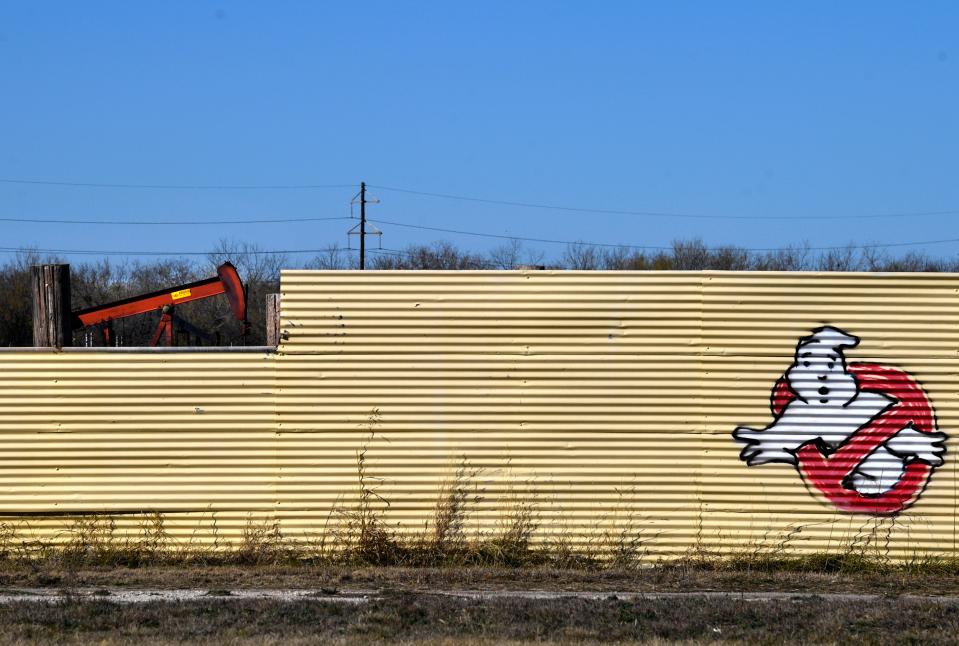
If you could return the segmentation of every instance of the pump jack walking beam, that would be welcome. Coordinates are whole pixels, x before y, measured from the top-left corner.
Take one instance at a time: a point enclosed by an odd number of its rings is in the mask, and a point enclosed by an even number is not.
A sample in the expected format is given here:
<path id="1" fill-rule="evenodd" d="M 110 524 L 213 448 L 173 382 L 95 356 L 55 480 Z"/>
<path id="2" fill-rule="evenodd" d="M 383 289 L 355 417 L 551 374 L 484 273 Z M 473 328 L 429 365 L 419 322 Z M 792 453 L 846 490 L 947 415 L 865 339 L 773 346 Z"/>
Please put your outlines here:
<path id="1" fill-rule="evenodd" d="M 110 328 L 113 321 L 131 316 L 157 311 L 161 311 L 161 319 L 151 344 L 156 346 L 163 337 L 168 345 L 172 345 L 173 338 L 174 306 L 223 294 L 227 295 L 233 315 L 244 324 L 244 334 L 247 330 L 246 307 L 246 297 L 241 280 L 234 266 L 228 261 L 218 267 L 216 277 L 193 282 L 76 311 L 72 312 L 73 330 L 91 326 L 102 326 L 104 333 L 104 338 L 107 345 L 111 344 Z"/>

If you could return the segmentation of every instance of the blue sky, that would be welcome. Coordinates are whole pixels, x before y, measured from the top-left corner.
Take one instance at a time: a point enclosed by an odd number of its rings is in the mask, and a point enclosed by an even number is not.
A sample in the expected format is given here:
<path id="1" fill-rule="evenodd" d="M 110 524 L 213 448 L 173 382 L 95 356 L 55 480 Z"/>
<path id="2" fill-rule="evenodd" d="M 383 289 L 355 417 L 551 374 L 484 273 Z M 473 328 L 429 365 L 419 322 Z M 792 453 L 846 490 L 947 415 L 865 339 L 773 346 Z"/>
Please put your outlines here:
<path id="1" fill-rule="evenodd" d="M 808 2 L 804 3 L 610 2 L 358 2 L 175 2 L 5 2 L 0 7 L 0 179 L 143 185 L 372 185 L 465 196 L 599 209 L 755 218 L 746 220 L 552 211 L 427 197 L 375 188 L 369 217 L 424 226 L 550 239 L 660 245 L 687 238 L 761 248 L 808 242 L 814 246 L 959 238 L 959 5 L 947 2 Z M 354 187 L 286 190 L 190 190 L 74 187 L 0 182 L 0 218 L 101 219 L 132 221 L 349 217 Z M 60 249 L 206 251 L 222 236 L 255 242 L 265 249 L 309 249 L 347 243 L 348 220 L 255 225 L 127 226 L 59 225 L 0 222 L 0 246 Z M 484 251 L 504 241 L 378 224 L 388 249 L 440 239 Z M 916 247 L 944 257 L 959 254 L 959 242 Z M 911 217 L 827 219 L 837 216 L 953 212 Z M 562 245 L 527 243 L 552 258 L 562 255 Z"/>

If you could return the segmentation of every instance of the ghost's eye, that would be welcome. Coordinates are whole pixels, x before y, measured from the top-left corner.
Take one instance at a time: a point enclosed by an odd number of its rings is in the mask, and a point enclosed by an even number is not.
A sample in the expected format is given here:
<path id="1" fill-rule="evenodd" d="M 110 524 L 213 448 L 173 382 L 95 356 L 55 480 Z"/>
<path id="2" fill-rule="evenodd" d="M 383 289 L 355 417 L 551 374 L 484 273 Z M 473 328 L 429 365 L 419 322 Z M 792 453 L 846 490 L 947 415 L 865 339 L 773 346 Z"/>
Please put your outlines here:
<path id="1" fill-rule="evenodd" d="M 804 361 L 803 364 L 804 367 L 809 367 L 810 365 L 811 364 L 807 361 Z"/>
<path id="2" fill-rule="evenodd" d="M 828 362 L 827 365 L 828 369 L 832 369 L 834 366 L 834 362 Z"/>

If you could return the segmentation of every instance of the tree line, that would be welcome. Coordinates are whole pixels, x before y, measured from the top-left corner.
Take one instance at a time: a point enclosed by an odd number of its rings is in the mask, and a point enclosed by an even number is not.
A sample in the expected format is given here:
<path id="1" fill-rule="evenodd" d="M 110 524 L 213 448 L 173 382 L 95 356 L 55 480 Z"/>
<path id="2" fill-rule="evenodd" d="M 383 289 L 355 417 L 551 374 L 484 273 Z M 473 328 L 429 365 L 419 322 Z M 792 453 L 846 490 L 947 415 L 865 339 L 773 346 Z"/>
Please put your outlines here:
<path id="1" fill-rule="evenodd" d="M 700 240 L 675 241 L 670 249 L 649 251 L 640 249 L 570 244 L 558 258 L 551 259 L 514 241 L 483 253 L 462 249 L 446 241 L 411 246 L 399 251 L 370 250 L 366 265 L 372 270 L 483 270 L 528 267 L 565 270 L 640 270 L 825 271 L 914 272 L 959 272 L 959 258 L 943 258 L 915 252 L 896 255 L 874 248 L 851 245 L 839 249 L 815 250 L 806 245 L 763 251 L 750 250 L 734 246 L 709 248 Z M 149 261 L 114 262 L 106 258 L 71 264 L 72 310 L 80 309 L 213 276 L 219 263 L 232 261 L 248 289 L 248 334 L 232 315 L 224 298 L 207 299 L 177 306 L 177 313 L 200 329 L 216 335 L 220 345 L 261 345 L 265 343 L 265 295 L 279 291 L 280 268 L 333 269 L 357 269 L 356 251 L 332 245 L 324 253 L 303 261 L 265 251 L 254 243 L 221 240 L 206 257 L 199 259 L 166 258 Z M 0 346 L 32 346 L 32 308 L 30 292 L 30 266 L 63 261 L 58 258 L 24 250 L 0 264 Z M 159 319 L 159 312 L 117 321 L 114 331 L 121 346 L 147 346 Z M 74 346 L 103 345 L 98 331 L 89 329 L 74 332 Z M 177 343 L 202 344 L 206 341 L 181 337 Z"/>

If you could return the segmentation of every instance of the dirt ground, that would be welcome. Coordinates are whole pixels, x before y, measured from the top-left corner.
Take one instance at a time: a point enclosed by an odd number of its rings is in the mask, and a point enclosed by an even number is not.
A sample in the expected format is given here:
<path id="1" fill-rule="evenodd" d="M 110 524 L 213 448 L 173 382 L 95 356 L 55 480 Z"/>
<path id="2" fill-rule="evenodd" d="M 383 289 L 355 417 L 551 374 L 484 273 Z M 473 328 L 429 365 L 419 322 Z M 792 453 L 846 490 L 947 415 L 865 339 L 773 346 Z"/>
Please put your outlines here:
<path id="1" fill-rule="evenodd" d="M 460 644 L 513 643 L 807 643 L 952 644 L 959 626 L 959 606 L 937 602 L 879 599 L 866 603 L 813 597 L 746 602 L 728 598 L 619 599 L 614 596 L 598 599 L 533 600 L 518 598 L 475 600 L 395 591 L 363 605 L 318 601 L 231 601 L 212 598 L 204 601 L 119 604 L 103 601 L 48 603 L 19 602 L 0 605 L 0 642 L 14 644 L 39 643 L 167 644 L 174 643 L 227 644 L 358 644 L 385 643 Z"/>
<path id="2" fill-rule="evenodd" d="M 60 596 L 58 601 L 13 601 L 0 604 L 0 643 L 209 644 L 330 644 L 405 643 L 439 644 L 546 643 L 896 643 L 954 643 L 959 626 L 959 576 L 901 572 L 871 573 L 765 572 L 666 567 L 626 571 L 464 568 L 362 568 L 295 566 L 90 568 L 71 570 L 12 565 L 0 569 L 0 594 L 29 588 Z M 191 590 L 190 600 L 121 602 L 117 591 L 148 590 Z M 304 591 L 294 599 L 246 597 L 258 589 Z M 550 598 L 507 593 L 511 591 L 589 592 L 593 594 Z M 785 593 L 764 597 L 760 595 L 675 594 L 676 592 Z M 497 592 L 488 596 L 442 594 L 442 591 Z M 86 589 L 84 596 L 70 595 L 70 591 Z"/>
<path id="3" fill-rule="evenodd" d="M 0 589 L 13 587 L 94 588 L 98 587 L 243 589 L 248 588 L 269 588 L 427 592 L 436 589 L 646 592 L 727 591 L 835 592 L 898 595 L 959 595 L 959 575 L 894 570 L 883 572 L 795 572 L 730 569 L 717 570 L 677 566 L 654 567 L 631 570 L 565 570 L 538 568 L 424 568 L 328 567 L 304 565 L 270 566 L 87 567 L 74 569 L 11 564 L 0 567 Z"/>

